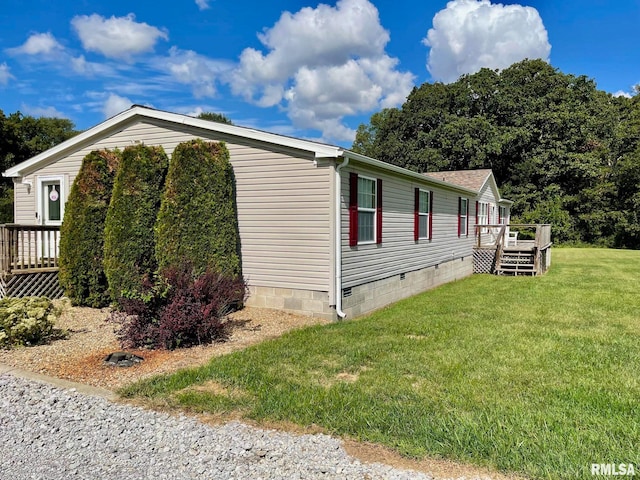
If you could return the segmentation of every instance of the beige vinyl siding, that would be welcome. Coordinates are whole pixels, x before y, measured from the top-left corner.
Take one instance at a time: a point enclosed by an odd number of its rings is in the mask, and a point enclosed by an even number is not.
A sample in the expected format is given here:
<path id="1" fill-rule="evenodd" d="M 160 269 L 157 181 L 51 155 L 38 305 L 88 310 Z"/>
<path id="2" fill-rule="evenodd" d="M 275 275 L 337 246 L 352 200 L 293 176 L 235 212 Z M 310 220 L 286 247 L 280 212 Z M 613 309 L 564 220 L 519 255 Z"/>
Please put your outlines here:
<path id="1" fill-rule="evenodd" d="M 472 255 L 473 242 L 472 221 L 470 223 L 470 233 L 468 237 L 458 237 L 458 198 L 461 194 L 425 183 L 418 182 L 364 168 L 349 168 L 342 172 L 342 234 L 343 288 L 351 287 L 439 264 L 448 261 Z M 356 247 L 349 247 L 349 172 L 354 172 L 369 177 L 382 179 L 383 205 L 382 244 L 360 245 Z M 433 204 L 434 208 L 432 240 L 422 239 L 414 242 L 414 187 L 434 192 Z M 470 210 L 475 199 L 469 198 Z"/>
<path id="2" fill-rule="evenodd" d="M 29 225 L 36 224 L 37 220 L 35 216 L 36 209 L 35 200 L 35 189 L 37 188 L 37 184 L 33 180 L 33 176 L 23 179 L 29 181 L 33 184 L 30 189 L 26 183 L 14 184 L 14 223 Z"/>
<path id="3" fill-rule="evenodd" d="M 329 166 L 315 167 L 311 154 L 275 145 L 266 146 L 257 142 L 185 126 L 153 120 L 133 123 L 86 147 L 39 170 L 37 175 L 53 175 L 64 171 L 73 182 L 85 155 L 96 149 L 122 149 L 131 144 L 162 145 L 169 157 L 179 143 L 195 138 L 225 142 L 229 150 L 236 180 L 239 226 L 241 242 L 243 273 L 250 285 L 328 291 L 330 279 L 330 170 Z"/>

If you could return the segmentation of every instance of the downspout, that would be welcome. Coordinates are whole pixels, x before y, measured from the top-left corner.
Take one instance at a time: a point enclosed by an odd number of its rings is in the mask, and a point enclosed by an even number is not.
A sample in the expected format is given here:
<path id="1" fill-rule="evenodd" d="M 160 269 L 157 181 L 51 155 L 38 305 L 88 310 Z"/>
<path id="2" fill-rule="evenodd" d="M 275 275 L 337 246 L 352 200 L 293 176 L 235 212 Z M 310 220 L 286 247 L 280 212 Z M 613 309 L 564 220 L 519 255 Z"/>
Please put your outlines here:
<path id="1" fill-rule="evenodd" d="M 336 313 L 340 319 L 344 319 L 346 315 L 342 310 L 342 255 L 341 251 L 342 241 L 342 234 L 341 229 L 342 221 L 341 198 L 341 181 L 340 170 L 349 164 L 349 157 L 345 157 L 343 162 L 335 168 L 335 186 L 336 184 L 335 212 L 335 289 Z"/>

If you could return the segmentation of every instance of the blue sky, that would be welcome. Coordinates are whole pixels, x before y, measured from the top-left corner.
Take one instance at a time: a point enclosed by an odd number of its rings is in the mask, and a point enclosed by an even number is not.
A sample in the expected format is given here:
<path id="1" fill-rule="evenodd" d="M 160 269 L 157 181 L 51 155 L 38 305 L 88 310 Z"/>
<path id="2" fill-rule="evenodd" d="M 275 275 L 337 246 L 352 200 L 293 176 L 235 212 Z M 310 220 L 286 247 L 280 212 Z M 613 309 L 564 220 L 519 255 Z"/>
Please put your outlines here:
<path id="1" fill-rule="evenodd" d="M 503 68 L 524 58 L 543 58 L 562 71 L 595 79 L 599 88 L 614 94 L 629 94 L 640 81 L 640 0 L 493 2 L 486 0 L 418 1 L 396 0 L 347 0 L 320 2 L 293 0 L 272 2 L 237 0 L 185 0 L 174 2 L 109 0 L 97 1 L 3 0 L 0 21 L 0 108 L 6 114 L 18 111 L 28 115 L 69 117 L 79 130 L 89 128 L 135 103 L 194 116 L 203 110 L 223 113 L 237 124 L 350 147 L 357 126 L 382 108 L 401 105 L 413 86 L 435 81 L 450 82 L 481 67 Z"/>

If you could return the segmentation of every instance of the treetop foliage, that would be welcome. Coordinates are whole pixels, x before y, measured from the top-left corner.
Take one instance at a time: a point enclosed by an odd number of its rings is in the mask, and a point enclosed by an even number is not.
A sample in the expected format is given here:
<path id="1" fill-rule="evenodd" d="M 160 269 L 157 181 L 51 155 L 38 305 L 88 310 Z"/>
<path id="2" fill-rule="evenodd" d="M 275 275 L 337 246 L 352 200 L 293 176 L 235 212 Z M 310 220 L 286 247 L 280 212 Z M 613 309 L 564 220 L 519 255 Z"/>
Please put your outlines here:
<path id="1" fill-rule="evenodd" d="M 211 112 L 201 112 L 197 117 L 197 118 L 215 122 L 222 123 L 230 125 L 233 125 L 233 122 L 223 114 Z"/>
<path id="2" fill-rule="evenodd" d="M 596 243 L 611 246 L 640 248 L 638 209 L 640 205 L 640 163 L 640 101 L 637 95 L 632 98 L 616 97 L 597 89 L 595 82 L 587 77 L 565 74 L 541 60 L 525 60 L 500 71 L 484 69 L 450 84 L 426 83 L 412 91 L 401 108 L 382 110 L 371 117 L 370 124 L 359 126 L 353 147 L 354 151 L 416 171 L 428 171 L 491 168 L 505 198 L 514 199 L 513 222 L 553 223 L 554 241 Z"/>

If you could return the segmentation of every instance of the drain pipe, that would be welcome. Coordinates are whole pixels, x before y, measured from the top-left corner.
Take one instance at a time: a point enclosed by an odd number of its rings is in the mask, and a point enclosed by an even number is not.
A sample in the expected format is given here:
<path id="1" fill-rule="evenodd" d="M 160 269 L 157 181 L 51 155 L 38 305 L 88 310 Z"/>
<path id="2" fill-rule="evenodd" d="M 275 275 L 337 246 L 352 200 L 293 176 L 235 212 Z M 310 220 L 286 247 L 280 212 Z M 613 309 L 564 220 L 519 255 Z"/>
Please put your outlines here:
<path id="1" fill-rule="evenodd" d="M 345 157 L 343 162 L 335 168 L 335 183 L 336 187 L 335 208 L 335 287 L 336 313 L 340 319 L 344 319 L 346 315 L 342 310 L 342 255 L 341 246 L 342 242 L 341 221 L 341 181 L 340 170 L 348 165 L 349 161 L 349 157 Z"/>

